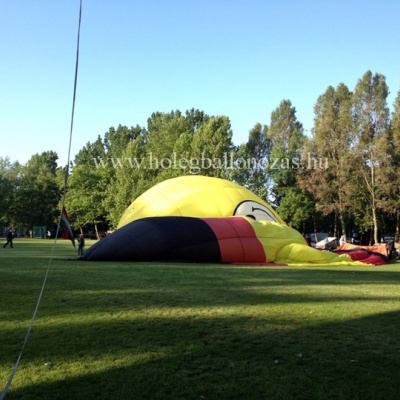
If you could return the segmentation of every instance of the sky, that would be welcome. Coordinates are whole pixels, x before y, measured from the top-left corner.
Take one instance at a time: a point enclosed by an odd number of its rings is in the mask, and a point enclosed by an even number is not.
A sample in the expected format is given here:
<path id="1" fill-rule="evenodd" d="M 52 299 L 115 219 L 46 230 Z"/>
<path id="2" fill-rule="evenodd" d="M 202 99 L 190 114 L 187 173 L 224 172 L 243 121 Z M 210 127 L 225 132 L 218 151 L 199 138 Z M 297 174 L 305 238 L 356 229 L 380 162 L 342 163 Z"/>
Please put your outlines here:
<path id="1" fill-rule="evenodd" d="M 70 157 L 72 162 L 79 150 L 112 128 L 120 125 L 145 127 L 152 112 L 186 111 L 194 107 L 211 116 L 225 115 L 230 118 L 234 143 L 238 145 L 247 141 L 249 131 L 257 123 L 269 125 L 271 114 L 285 98 L 290 100 L 307 134 L 312 129 L 315 103 L 328 87 L 344 83 L 352 90 L 367 70 L 383 74 L 389 87 L 388 105 L 391 110 L 396 96 L 400 89 L 400 2 L 396 0 L 240 0 L 82 0 L 82 11 L 77 88 Z M 0 0 L 0 156 L 25 164 L 34 154 L 52 150 L 57 152 L 60 166 L 67 165 L 75 70 L 79 9 L 79 0 L 58 1 L 44 0 Z"/>

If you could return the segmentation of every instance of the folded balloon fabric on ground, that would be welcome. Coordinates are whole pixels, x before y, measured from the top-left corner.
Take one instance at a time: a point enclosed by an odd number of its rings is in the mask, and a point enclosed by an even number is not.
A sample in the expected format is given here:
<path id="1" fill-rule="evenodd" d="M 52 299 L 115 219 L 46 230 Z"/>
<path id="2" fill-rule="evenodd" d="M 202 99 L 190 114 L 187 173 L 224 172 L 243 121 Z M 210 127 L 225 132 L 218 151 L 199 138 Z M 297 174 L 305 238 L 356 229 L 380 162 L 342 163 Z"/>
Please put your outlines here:
<path id="1" fill-rule="evenodd" d="M 342 254 L 329 251 L 319 250 L 310 247 L 300 233 L 287 225 L 271 206 L 249 190 L 233 182 L 217 178 L 201 176 L 184 176 L 164 181 L 154 186 L 137 198 L 126 210 L 122 216 L 117 230 L 92 246 L 86 252 L 82 259 L 90 261 L 172 261 L 287 265 L 343 265 L 383 264 L 388 261 L 383 255 L 366 249 L 349 251 L 343 250 Z"/>
<path id="2" fill-rule="evenodd" d="M 133 221 L 122 227 L 95 244 L 85 254 L 82 259 L 90 261 L 171 261 L 194 262 L 229 263 L 284 265 L 361 265 L 365 263 L 377 265 L 386 263 L 384 256 L 371 252 L 362 250 L 341 254 L 329 251 L 315 249 L 309 246 L 301 234 L 295 230 L 285 225 L 270 221 L 257 221 L 247 217 L 209 218 L 179 217 L 171 216 L 169 217 L 150 217 Z"/>

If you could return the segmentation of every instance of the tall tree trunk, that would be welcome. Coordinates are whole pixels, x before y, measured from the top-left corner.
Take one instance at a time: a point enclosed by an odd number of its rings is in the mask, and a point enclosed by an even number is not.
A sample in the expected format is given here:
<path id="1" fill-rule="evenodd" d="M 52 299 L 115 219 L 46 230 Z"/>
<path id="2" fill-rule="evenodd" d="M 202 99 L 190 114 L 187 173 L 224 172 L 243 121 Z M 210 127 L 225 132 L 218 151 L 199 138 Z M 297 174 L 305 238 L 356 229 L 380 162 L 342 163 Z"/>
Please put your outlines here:
<path id="1" fill-rule="evenodd" d="M 376 208 L 375 205 L 372 209 L 373 224 L 374 232 L 374 244 L 378 244 L 379 243 L 378 236 L 378 226 L 376 212 Z"/>
<path id="2" fill-rule="evenodd" d="M 96 234 L 97 240 L 100 240 L 100 237 L 98 232 L 97 223 L 94 224 Z"/>
<path id="3" fill-rule="evenodd" d="M 372 209 L 372 216 L 374 231 L 374 244 L 378 244 L 379 243 L 378 238 L 378 225 L 376 211 L 376 201 L 375 194 L 376 196 L 375 185 L 375 168 L 374 163 L 372 163 L 371 168 L 371 188 L 370 193 L 371 191 Z M 374 157 L 371 151 L 370 159 L 374 161 Z"/>
<path id="4" fill-rule="evenodd" d="M 335 212 L 334 215 L 334 227 L 333 236 L 336 237 L 337 237 L 337 212 Z"/>
<path id="5" fill-rule="evenodd" d="M 345 241 L 347 241 L 346 228 L 345 223 L 344 216 L 342 212 L 339 212 L 339 219 L 341 227 L 341 234 L 345 236 L 344 237 Z"/>

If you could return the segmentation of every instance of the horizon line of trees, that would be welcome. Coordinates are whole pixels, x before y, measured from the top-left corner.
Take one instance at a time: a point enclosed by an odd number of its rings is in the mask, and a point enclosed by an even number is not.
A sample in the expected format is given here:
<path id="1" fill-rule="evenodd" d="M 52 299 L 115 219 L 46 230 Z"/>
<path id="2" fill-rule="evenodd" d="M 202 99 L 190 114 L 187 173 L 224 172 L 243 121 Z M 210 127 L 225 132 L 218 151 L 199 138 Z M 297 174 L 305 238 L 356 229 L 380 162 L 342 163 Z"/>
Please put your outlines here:
<path id="1" fill-rule="evenodd" d="M 296 111 L 290 100 L 284 99 L 272 113 L 268 126 L 257 122 L 249 132 L 247 142 L 236 146 L 232 141 L 232 131 L 229 116 L 209 116 L 203 111 L 192 109 L 183 113 L 178 110 L 167 113 L 155 112 L 148 119 L 146 127 L 112 127 L 103 135 L 85 145 L 76 155 L 70 166 L 65 203 L 73 229 L 97 231 L 115 227 L 126 207 L 143 192 L 163 180 L 193 173 L 227 179 L 246 187 L 271 204 L 289 225 L 304 233 L 325 231 L 336 236 L 344 235 L 357 227 L 369 243 L 379 242 L 383 233 L 399 236 L 400 212 L 400 89 L 390 112 L 387 102 L 389 91 L 384 75 L 367 71 L 358 81 L 353 91 L 341 82 L 336 88 L 330 85 L 314 104 L 314 123 L 310 137 L 306 136 L 301 122 L 297 120 Z M 0 224 L 10 226 L 52 225 L 58 221 L 65 177 L 65 168 L 57 166 L 57 153 L 51 151 L 33 155 L 25 165 L 0 157 Z M 189 163 L 175 163 L 173 168 L 154 168 L 154 160 L 167 160 L 173 158 L 181 160 L 223 160 L 229 153 L 229 165 L 214 167 L 198 163 L 194 166 Z M 248 159 L 258 161 L 244 168 Z M 304 160 L 312 164 L 305 167 Z M 131 160 L 124 164 L 120 160 Z"/>

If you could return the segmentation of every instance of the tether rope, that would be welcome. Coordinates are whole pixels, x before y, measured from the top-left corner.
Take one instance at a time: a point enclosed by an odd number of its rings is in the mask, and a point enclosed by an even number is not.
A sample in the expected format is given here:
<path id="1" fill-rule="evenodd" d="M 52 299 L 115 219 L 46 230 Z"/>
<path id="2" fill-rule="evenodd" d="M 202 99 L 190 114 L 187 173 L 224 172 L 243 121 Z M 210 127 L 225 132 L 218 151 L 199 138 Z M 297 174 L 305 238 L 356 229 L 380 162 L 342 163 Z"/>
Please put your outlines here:
<path id="1" fill-rule="evenodd" d="M 77 42 L 76 59 L 74 85 L 72 108 L 68 153 L 67 164 L 65 170 L 64 188 L 63 189 L 62 206 L 59 220 L 50 258 L 37 302 L 31 321 L 24 339 L 21 350 L 7 383 L 0 396 L 0 400 L 4 399 L 12 382 L 12 381 L 17 370 L 36 318 L 41 300 L 54 255 L 55 246 L 60 228 L 62 215 L 65 203 L 66 191 L 68 176 L 72 138 L 75 104 L 78 72 L 79 52 L 80 32 L 82 9 L 82 0 L 80 0 L 78 29 Z"/>

